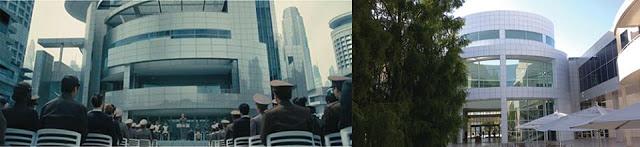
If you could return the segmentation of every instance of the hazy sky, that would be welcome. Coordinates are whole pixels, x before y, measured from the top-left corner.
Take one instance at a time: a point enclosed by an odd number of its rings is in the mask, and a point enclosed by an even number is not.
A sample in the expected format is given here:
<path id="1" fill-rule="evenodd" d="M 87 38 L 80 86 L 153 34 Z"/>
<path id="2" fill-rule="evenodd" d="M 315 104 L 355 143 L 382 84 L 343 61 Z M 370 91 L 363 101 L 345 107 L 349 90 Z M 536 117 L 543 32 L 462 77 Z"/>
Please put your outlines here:
<path id="1" fill-rule="evenodd" d="M 494 10 L 515 10 L 529 12 L 541 15 L 551 20 L 554 24 L 556 48 L 566 53 L 570 57 L 580 56 L 592 46 L 605 32 L 610 31 L 616 14 L 623 0 L 466 0 L 465 4 L 453 13 L 457 16 L 464 16 L 473 13 Z"/>
<path id="2" fill-rule="evenodd" d="M 352 10 L 352 5 L 350 0 L 309 0 L 297 1 L 281 0 L 275 2 L 276 21 L 280 35 L 282 31 L 282 13 L 285 8 L 294 6 L 298 8 L 303 18 L 308 40 L 312 62 L 313 65 L 318 65 L 323 81 L 325 81 L 331 66 L 336 66 L 335 57 L 330 35 L 332 30 L 329 28 L 328 23 L 332 18 L 338 15 Z M 85 31 L 85 24 L 75 19 L 68 14 L 64 8 L 64 0 L 37 0 L 34 7 L 30 29 L 29 40 L 36 42 L 36 50 L 42 50 L 43 48 L 37 44 L 37 38 L 59 38 L 84 37 Z M 80 65 L 83 57 L 77 48 L 64 51 L 63 63 L 69 64 L 71 60 L 75 60 Z M 54 56 L 55 60 L 58 60 L 58 49 L 47 49 L 48 52 Z"/>

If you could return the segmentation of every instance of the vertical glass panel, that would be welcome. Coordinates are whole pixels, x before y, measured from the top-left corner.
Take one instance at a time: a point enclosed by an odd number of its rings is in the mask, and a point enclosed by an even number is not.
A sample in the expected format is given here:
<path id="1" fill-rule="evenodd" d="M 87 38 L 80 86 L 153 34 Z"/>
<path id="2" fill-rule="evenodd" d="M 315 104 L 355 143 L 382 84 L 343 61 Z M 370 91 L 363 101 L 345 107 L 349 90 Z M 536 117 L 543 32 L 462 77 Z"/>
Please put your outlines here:
<path id="1" fill-rule="evenodd" d="M 543 35 L 539 33 L 533 32 L 526 32 L 526 39 L 531 40 L 542 42 Z"/>
<path id="2" fill-rule="evenodd" d="M 499 87 L 500 85 L 499 79 L 500 67 L 500 60 L 495 58 L 490 58 L 486 59 L 472 61 L 468 61 L 467 66 L 469 74 L 468 75 L 468 86 L 472 88 L 495 87 Z"/>
<path id="3" fill-rule="evenodd" d="M 508 128 L 508 140 L 513 142 L 532 141 L 540 141 L 544 140 L 544 132 L 536 131 L 532 129 L 521 129 L 515 128 L 518 126 L 549 114 L 553 113 L 553 107 L 554 103 L 553 100 L 536 98 L 534 99 L 512 100 L 507 100 L 508 112 L 507 116 Z"/>
<path id="4" fill-rule="evenodd" d="M 514 87 L 552 87 L 553 79 L 552 65 L 550 60 L 546 61 L 541 60 L 523 59 L 506 59 L 507 79 L 507 86 Z"/>
<path id="5" fill-rule="evenodd" d="M 525 31 L 517 30 L 505 30 L 505 36 L 506 38 L 521 39 L 526 39 L 526 33 Z"/>
<path id="6" fill-rule="evenodd" d="M 552 37 L 548 36 L 546 36 L 546 44 L 547 44 L 553 47 L 555 46 L 555 41 Z"/>

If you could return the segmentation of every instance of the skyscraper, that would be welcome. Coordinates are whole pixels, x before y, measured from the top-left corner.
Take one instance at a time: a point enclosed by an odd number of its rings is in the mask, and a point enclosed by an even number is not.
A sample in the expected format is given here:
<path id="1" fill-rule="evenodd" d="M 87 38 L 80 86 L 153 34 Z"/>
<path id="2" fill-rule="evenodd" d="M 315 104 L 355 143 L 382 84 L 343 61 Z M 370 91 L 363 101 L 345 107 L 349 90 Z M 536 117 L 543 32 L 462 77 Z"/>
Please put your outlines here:
<path id="1" fill-rule="evenodd" d="M 314 88 L 321 88 L 323 86 L 322 81 L 322 77 L 319 71 L 319 69 L 317 65 L 313 65 L 313 72 L 314 84 Z"/>
<path id="2" fill-rule="evenodd" d="M 296 7 L 289 7 L 284 10 L 283 19 L 283 33 L 285 53 L 287 61 L 288 71 L 288 78 L 286 80 L 296 85 L 292 96 L 307 96 L 307 91 L 313 89 L 314 86 L 311 61 L 303 19 Z"/>
<path id="3" fill-rule="evenodd" d="M 273 1 L 261 0 L 256 0 L 256 15 L 258 28 L 258 32 L 260 42 L 265 43 L 267 48 L 267 52 L 269 68 L 270 80 L 282 79 L 279 55 L 280 54 L 276 40 L 277 27 L 275 21 L 275 15 L 274 10 Z"/>
<path id="4" fill-rule="evenodd" d="M 0 96 L 9 97 L 12 93 L 13 86 L 22 79 L 24 79 L 22 66 L 25 54 L 25 45 L 27 40 L 33 7 L 33 1 L 0 1 L 1 16 L 0 17 L 2 29 L 1 29 L 0 50 Z"/>

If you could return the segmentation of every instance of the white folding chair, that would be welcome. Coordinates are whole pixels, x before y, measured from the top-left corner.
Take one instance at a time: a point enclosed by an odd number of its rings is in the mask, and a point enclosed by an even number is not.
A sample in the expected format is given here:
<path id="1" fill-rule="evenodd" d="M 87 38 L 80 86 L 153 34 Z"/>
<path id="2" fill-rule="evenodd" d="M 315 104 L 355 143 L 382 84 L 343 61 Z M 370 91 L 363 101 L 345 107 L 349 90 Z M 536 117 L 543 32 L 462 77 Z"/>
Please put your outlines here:
<path id="1" fill-rule="evenodd" d="M 340 130 L 340 134 L 342 142 L 342 145 L 348 146 L 352 146 L 352 141 L 351 137 L 352 131 L 352 127 L 348 127 Z"/>
<path id="2" fill-rule="evenodd" d="M 28 146 L 32 145 L 34 138 L 36 134 L 34 131 L 24 130 L 23 129 L 7 128 L 5 134 L 5 145 L 10 146 Z"/>
<path id="3" fill-rule="evenodd" d="M 249 138 L 248 136 L 246 137 L 239 137 L 234 139 L 233 141 L 233 145 L 237 147 L 238 146 L 248 146 L 249 144 Z"/>
<path id="4" fill-rule="evenodd" d="M 59 129 L 41 129 L 37 131 L 37 138 L 36 145 L 39 146 L 80 146 L 81 136 L 81 134 L 77 132 L 67 130 Z"/>
<path id="5" fill-rule="evenodd" d="M 122 138 L 122 140 L 123 141 L 119 142 L 119 146 L 128 146 L 127 142 L 128 144 L 128 139 L 126 138 Z"/>
<path id="6" fill-rule="evenodd" d="M 285 145 L 290 146 L 313 146 L 314 142 L 313 141 L 313 135 L 311 132 L 305 131 L 281 131 L 283 132 L 278 132 L 270 134 L 268 134 L 266 138 L 267 144 L 268 147 L 275 146 L 281 146 Z"/>
<path id="7" fill-rule="evenodd" d="M 112 140 L 111 136 L 106 135 L 97 133 L 88 133 L 86 138 L 84 142 L 81 144 L 84 146 L 112 146 Z"/>
<path id="8" fill-rule="evenodd" d="M 263 146 L 262 142 L 261 141 L 260 135 L 254 135 L 256 136 L 251 136 L 249 139 L 249 147 L 259 146 Z"/>
<path id="9" fill-rule="evenodd" d="M 152 145 L 152 141 L 148 139 L 139 139 L 139 146 L 151 146 Z"/>
<path id="10" fill-rule="evenodd" d="M 322 147 L 322 141 L 320 136 L 319 135 L 315 135 L 314 133 L 313 137 L 313 141 L 314 145 L 312 146 L 318 147 Z"/>
<path id="11" fill-rule="evenodd" d="M 140 146 L 140 140 L 136 139 L 128 139 L 127 144 L 129 146 Z"/>
<path id="12" fill-rule="evenodd" d="M 232 146 L 233 144 L 233 140 L 231 139 L 226 139 L 225 143 L 226 141 L 226 146 Z"/>
<path id="13" fill-rule="evenodd" d="M 325 141 L 324 145 L 327 146 L 342 146 L 342 142 L 340 134 L 340 132 L 335 132 L 337 133 L 333 133 L 325 135 L 324 140 Z"/>

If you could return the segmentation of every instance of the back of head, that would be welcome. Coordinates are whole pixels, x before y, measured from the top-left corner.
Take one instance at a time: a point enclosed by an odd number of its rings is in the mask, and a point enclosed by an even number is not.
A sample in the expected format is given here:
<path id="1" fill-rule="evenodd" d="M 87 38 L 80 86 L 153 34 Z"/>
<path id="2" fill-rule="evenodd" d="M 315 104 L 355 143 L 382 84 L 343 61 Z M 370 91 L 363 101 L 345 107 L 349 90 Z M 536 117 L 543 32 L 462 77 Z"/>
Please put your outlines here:
<path id="1" fill-rule="evenodd" d="M 116 109 L 114 105 L 112 104 L 106 104 L 104 108 L 104 110 L 105 114 L 109 115 L 113 115 Z"/>
<path id="2" fill-rule="evenodd" d="M 274 87 L 273 90 L 273 92 L 280 100 L 285 101 L 289 101 L 291 99 L 291 95 L 292 89 L 291 87 Z"/>
<path id="3" fill-rule="evenodd" d="M 327 90 L 325 99 L 327 103 L 328 104 L 334 102 L 338 100 L 336 96 L 334 95 L 333 90 L 332 88 L 331 88 Z"/>
<path id="4" fill-rule="evenodd" d="M 250 109 L 248 104 L 244 103 L 243 103 L 241 104 L 240 104 L 238 108 L 241 114 L 244 115 L 248 115 L 249 111 L 249 109 Z"/>
<path id="5" fill-rule="evenodd" d="M 78 78 L 74 76 L 68 75 L 65 75 L 61 81 L 61 85 L 60 85 L 62 94 L 63 93 L 72 93 L 75 89 L 75 88 L 80 86 Z"/>
<path id="6" fill-rule="evenodd" d="M 104 97 L 101 95 L 94 95 L 91 99 L 91 103 L 94 108 L 98 108 L 101 107 L 104 101 Z"/>
<path id="7" fill-rule="evenodd" d="M 12 98 L 16 103 L 20 104 L 28 102 L 29 99 L 30 101 L 31 95 L 31 85 L 25 82 L 20 82 L 15 86 L 13 90 L 14 92 L 12 96 Z"/>

